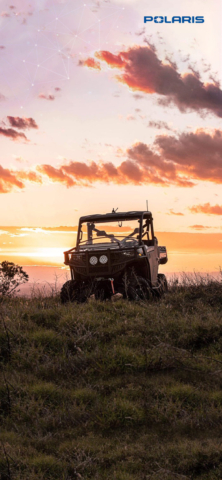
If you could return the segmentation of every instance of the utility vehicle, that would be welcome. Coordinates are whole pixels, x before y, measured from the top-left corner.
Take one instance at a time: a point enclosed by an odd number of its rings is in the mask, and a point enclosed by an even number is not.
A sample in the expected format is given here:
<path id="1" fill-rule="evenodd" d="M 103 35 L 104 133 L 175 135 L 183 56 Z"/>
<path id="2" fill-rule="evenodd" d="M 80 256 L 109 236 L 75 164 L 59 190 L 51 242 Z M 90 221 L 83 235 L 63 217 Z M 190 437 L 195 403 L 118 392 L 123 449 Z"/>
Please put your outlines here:
<path id="1" fill-rule="evenodd" d="M 154 296 L 161 296 L 167 289 L 167 283 L 165 275 L 158 273 L 159 264 L 164 264 L 168 261 L 166 247 L 159 245 L 154 233 L 152 212 L 148 211 L 141 211 L 117 212 L 113 209 L 112 213 L 87 215 L 80 218 L 77 236 L 76 247 L 64 252 L 65 259 L 64 263 L 70 267 L 71 279 L 64 284 L 61 290 L 61 299 L 62 303 L 69 301 L 85 302 L 89 296 L 94 295 L 96 299 L 109 299 L 118 292 L 130 300 L 136 300 L 140 298 L 148 299 Z"/>

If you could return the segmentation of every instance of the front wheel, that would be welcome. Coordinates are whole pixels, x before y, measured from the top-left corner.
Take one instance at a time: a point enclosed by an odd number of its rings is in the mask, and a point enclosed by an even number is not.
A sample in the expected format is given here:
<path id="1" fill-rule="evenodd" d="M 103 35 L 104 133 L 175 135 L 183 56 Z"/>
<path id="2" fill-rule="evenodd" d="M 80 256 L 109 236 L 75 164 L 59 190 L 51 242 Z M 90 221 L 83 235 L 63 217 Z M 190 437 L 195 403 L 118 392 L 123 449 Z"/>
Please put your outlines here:
<path id="1" fill-rule="evenodd" d="M 68 280 L 63 286 L 61 290 L 60 295 L 61 303 L 65 304 L 65 303 L 69 302 L 73 302 L 84 303 L 87 299 L 89 295 L 89 292 L 86 286 L 82 285 L 78 282 L 75 280 Z"/>
<path id="2" fill-rule="evenodd" d="M 141 300 L 150 300 L 152 297 L 152 293 L 149 284 L 145 278 L 138 276 L 132 278 L 131 279 L 130 277 L 128 285 L 126 285 L 125 291 L 123 295 L 130 300 L 138 301 Z"/>

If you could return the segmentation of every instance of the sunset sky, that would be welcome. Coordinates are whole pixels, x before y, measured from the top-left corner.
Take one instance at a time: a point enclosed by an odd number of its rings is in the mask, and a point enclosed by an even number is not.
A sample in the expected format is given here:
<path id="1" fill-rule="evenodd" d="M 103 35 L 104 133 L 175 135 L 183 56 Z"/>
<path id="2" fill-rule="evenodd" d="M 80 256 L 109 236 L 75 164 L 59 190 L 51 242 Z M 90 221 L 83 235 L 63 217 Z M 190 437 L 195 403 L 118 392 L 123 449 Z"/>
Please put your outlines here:
<path id="1" fill-rule="evenodd" d="M 0 1 L 0 105 L 1 109 L 0 124 L 0 261 L 7 259 L 27 265 L 60 265 L 63 261 L 62 251 L 73 246 L 79 216 L 94 213 L 106 213 L 117 207 L 122 211 L 146 209 L 146 198 L 155 221 L 155 231 L 159 232 L 159 243 L 166 244 L 173 255 L 165 270 L 175 271 L 196 269 L 214 271 L 222 264 L 222 83 L 222 0 L 170 1 L 130 0 L 84 1 L 78 0 L 24 0 Z M 174 16 L 204 16 L 205 23 L 144 23 L 144 16 L 166 16 L 169 21 Z"/>

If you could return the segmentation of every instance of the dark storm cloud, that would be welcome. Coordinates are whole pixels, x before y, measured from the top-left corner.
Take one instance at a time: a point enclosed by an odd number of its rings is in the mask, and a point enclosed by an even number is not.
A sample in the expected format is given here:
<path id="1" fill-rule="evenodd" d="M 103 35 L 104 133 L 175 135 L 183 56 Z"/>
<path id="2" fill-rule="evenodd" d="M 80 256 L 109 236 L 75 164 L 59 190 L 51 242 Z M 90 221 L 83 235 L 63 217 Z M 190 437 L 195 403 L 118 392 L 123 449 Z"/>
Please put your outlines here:
<path id="1" fill-rule="evenodd" d="M 161 154 L 166 160 L 174 162 L 179 170 L 188 174 L 191 178 L 196 179 L 210 181 L 216 183 L 222 183 L 222 131 L 217 129 L 211 133 L 200 129 L 195 132 L 183 133 L 178 136 L 168 136 L 161 135 L 156 137 L 155 144 L 158 148 Z"/>
<path id="2" fill-rule="evenodd" d="M 166 122 L 162 121 L 149 121 L 148 126 L 149 127 L 153 128 L 160 129 L 172 130 Z"/>
<path id="3" fill-rule="evenodd" d="M 28 141 L 28 140 L 25 134 L 23 133 L 18 132 L 15 130 L 11 128 L 6 128 L 0 127 L 0 135 L 4 136 L 11 139 L 15 141 L 16 140 L 22 140 Z"/>
<path id="4" fill-rule="evenodd" d="M 7 118 L 9 122 L 12 127 L 17 128 L 22 130 L 31 128 L 38 129 L 38 126 L 33 118 L 24 118 L 11 116 L 7 116 Z"/>
<path id="5" fill-rule="evenodd" d="M 134 46 L 125 51 L 120 51 L 117 55 L 107 51 L 96 52 L 95 57 L 102 62 L 106 62 L 106 64 L 112 68 L 118 69 L 119 73 L 116 77 L 118 81 L 126 85 L 134 91 L 139 91 L 148 94 L 158 94 L 165 98 L 165 105 L 171 103 L 177 106 L 181 112 L 190 111 L 195 111 L 200 113 L 204 110 L 213 113 L 218 117 L 222 117 L 222 91 L 217 83 L 213 81 L 205 84 L 201 81 L 199 72 L 195 70 L 182 74 L 178 70 L 176 64 L 172 62 L 164 63 L 159 59 L 154 48 L 149 45 L 147 46 Z M 90 58 L 80 64 L 101 70 L 101 64 Z"/>

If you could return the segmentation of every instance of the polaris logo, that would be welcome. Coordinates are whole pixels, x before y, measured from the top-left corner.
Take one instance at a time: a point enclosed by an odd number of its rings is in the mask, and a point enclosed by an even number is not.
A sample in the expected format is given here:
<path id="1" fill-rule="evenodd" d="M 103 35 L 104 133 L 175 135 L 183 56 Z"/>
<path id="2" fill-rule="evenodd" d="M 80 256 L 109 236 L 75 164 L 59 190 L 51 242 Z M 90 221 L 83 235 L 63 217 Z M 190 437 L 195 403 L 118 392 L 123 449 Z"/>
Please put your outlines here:
<path id="1" fill-rule="evenodd" d="M 197 17 L 191 16 L 173 16 L 171 20 L 168 19 L 167 16 L 154 16 L 156 17 L 148 16 L 144 16 L 144 23 L 150 22 L 154 21 L 154 23 L 198 23 L 204 23 L 204 21 L 205 21 L 203 16 L 195 16 Z"/>

